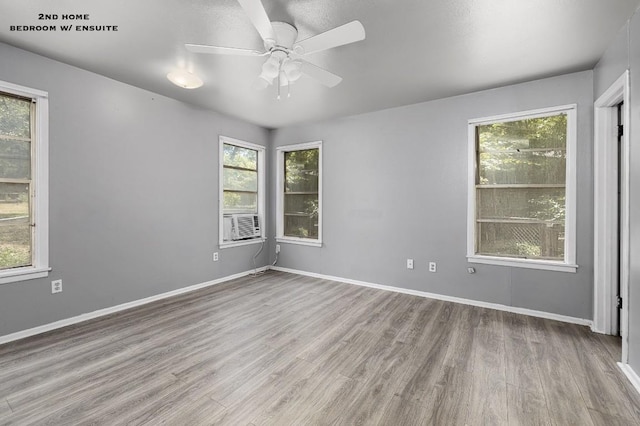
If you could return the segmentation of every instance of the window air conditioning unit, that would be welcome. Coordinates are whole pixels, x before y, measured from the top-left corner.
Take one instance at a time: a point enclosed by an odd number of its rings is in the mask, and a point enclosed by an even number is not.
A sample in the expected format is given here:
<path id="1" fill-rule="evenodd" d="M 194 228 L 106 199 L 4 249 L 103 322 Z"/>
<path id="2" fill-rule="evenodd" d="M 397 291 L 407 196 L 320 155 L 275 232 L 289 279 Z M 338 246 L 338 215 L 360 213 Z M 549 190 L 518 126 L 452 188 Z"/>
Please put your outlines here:
<path id="1" fill-rule="evenodd" d="M 225 227 L 224 232 L 225 236 L 229 235 L 231 240 L 239 240 L 261 237 L 261 230 L 260 226 L 259 215 L 255 214 L 234 214 L 229 217 L 225 217 L 224 223 Z M 227 234 L 228 230 L 229 234 Z"/>

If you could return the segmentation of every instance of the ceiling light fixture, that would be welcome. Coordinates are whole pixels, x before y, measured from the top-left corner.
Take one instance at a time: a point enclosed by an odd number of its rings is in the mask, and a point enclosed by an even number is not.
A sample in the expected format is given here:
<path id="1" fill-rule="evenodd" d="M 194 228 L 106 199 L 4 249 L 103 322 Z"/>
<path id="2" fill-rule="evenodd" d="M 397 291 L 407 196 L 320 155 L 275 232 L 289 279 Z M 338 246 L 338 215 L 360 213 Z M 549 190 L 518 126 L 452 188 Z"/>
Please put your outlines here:
<path id="1" fill-rule="evenodd" d="M 167 78 L 174 84 L 180 87 L 187 89 L 193 89 L 201 87 L 204 81 L 194 74 L 182 69 L 179 70 L 173 71 L 167 74 Z"/>
<path id="2" fill-rule="evenodd" d="M 281 95 L 280 86 L 287 86 L 287 97 L 290 97 L 290 85 L 302 77 L 302 70 L 303 62 L 300 60 L 291 59 L 288 53 L 281 50 L 275 50 L 270 54 L 268 59 L 264 63 L 262 67 L 262 71 L 257 80 L 254 84 L 254 88 L 259 89 L 264 89 L 271 85 L 277 85 L 277 99 L 281 100 Z"/>
<path id="3" fill-rule="evenodd" d="M 300 78 L 302 74 L 301 72 L 302 62 L 298 60 L 288 60 L 282 65 L 282 69 L 286 76 L 288 81 L 292 83 L 296 81 Z"/>
<path id="4" fill-rule="evenodd" d="M 269 86 L 273 84 L 273 78 L 269 78 L 261 74 L 258 79 L 257 78 L 252 87 L 256 90 L 263 90 L 267 88 Z"/>

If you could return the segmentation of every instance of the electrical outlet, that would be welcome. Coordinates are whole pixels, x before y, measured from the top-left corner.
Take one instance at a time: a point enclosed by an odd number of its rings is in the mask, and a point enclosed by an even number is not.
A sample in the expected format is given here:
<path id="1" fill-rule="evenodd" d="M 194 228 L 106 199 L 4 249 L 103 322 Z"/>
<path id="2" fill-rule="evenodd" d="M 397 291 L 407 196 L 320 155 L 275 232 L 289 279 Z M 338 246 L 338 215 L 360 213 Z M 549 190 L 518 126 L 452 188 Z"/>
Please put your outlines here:
<path id="1" fill-rule="evenodd" d="M 436 262 L 429 262 L 429 272 L 436 272 L 437 268 Z"/>
<path id="2" fill-rule="evenodd" d="M 53 280 L 51 283 L 51 290 L 52 294 L 58 293 L 62 292 L 62 280 L 60 279 L 58 280 Z"/>
<path id="3" fill-rule="evenodd" d="M 413 259 L 407 259 L 407 264 L 406 262 L 407 268 L 408 269 L 413 269 L 414 267 L 413 263 Z"/>
<path id="4" fill-rule="evenodd" d="M 474 267 L 468 267 L 467 270 L 469 274 L 474 274 L 476 271 Z"/>
<path id="5" fill-rule="evenodd" d="M 219 260 L 219 256 L 218 252 L 214 252 L 213 255 L 213 261 L 217 261 L 216 262 Z"/>
<path id="6" fill-rule="evenodd" d="M 276 254 L 280 253 L 281 249 L 280 244 L 276 244 L 275 248 Z"/>

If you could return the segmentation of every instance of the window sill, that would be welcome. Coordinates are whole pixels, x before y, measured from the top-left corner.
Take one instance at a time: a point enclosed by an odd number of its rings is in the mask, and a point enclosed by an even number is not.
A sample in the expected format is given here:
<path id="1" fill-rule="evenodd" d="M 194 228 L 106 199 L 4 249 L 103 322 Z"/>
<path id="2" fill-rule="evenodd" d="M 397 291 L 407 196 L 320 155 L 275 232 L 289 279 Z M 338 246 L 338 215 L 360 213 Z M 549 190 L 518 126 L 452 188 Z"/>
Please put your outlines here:
<path id="1" fill-rule="evenodd" d="M 576 273 L 577 271 L 578 265 L 550 261 L 523 259 L 511 259 L 499 257 L 483 256 L 479 256 L 467 256 L 469 263 L 474 263 L 514 267 L 534 269 L 554 271 Z"/>
<path id="2" fill-rule="evenodd" d="M 224 242 L 219 244 L 219 248 L 222 249 L 250 245 L 260 243 L 265 239 L 263 238 L 257 238 L 253 239 L 236 241 Z"/>
<path id="3" fill-rule="evenodd" d="M 51 268 L 46 267 L 42 268 L 27 267 L 29 268 L 18 268 L 4 271 L 0 272 L 0 284 L 6 284 L 10 283 L 15 282 L 47 277 Z"/>
<path id="4" fill-rule="evenodd" d="M 322 240 L 315 240 L 299 238 L 289 237 L 276 237 L 276 242 L 282 243 L 302 245 L 316 247 L 322 247 Z"/>

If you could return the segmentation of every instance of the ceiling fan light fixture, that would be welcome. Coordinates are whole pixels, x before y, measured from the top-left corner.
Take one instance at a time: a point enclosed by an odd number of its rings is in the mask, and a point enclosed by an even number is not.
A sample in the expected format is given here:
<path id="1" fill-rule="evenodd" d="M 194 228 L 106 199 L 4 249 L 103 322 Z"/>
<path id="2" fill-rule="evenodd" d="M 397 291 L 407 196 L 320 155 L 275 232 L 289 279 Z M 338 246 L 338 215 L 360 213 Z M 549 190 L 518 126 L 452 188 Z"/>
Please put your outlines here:
<path id="1" fill-rule="evenodd" d="M 301 77 L 302 73 L 298 70 L 294 70 L 286 74 L 287 76 L 288 81 L 292 83 L 296 81 Z"/>
<path id="2" fill-rule="evenodd" d="M 256 90 L 263 90 L 267 88 L 269 86 L 273 84 L 273 79 L 270 79 L 262 75 L 260 75 L 255 81 L 253 84 L 253 89 Z"/>
<path id="3" fill-rule="evenodd" d="M 293 60 L 288 60 L 283 64 L 282 69 L 286 76 L 289 82 L 295 82 L 300 78 L 302 74 L 301 72 L 302 62 Z"/>
<path id="4" fill-rule="evenodd" d="M 264 80 L 265 81 L 270 85 L 274 83 L 273 82 L 274 78 L 268 76 L 263 74 L 260 75 L 259 78 Z"/>
<path id="5" fill-rule="evenodd" d="M 280 64 L 278 60 L 271 57 L 263 64 L 262 68 L 262 72 L 261 76 L 267 77 L 272 80 L 277 77 L 280 70 Z"/>
<path id="6" fill-rule="evenodd" d="M 187 89 L 193 89 L 201 87 L 204 81 L 194 74 L 182 69 L 174 71 L 167 74 L 167 79 L 177 86 Z"/>
<path id="7" fill-rule="evenodd" d="M 288 85 L 293 82 L 287 77 L 286 73 L 282 72 L 280 75 L 280 80 L 279 78 L 280 86 L 288 86 Z"/>

